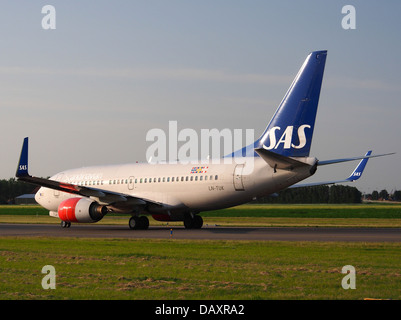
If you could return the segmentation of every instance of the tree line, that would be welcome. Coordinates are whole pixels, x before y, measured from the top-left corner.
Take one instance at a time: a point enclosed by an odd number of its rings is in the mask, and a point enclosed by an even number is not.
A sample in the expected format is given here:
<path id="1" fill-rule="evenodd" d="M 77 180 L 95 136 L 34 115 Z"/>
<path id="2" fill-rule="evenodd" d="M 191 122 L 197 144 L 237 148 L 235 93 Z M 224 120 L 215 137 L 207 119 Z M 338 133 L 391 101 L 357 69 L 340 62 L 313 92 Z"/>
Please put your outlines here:
<path id="1" fill-rule="evenodd" d="M 331 186 L 319 186 L 287 189 L 276 194 L 271 195 L 254 200 L 259 203 L 288 203 L 292 204 L 297 203 L 304 203 L 308 204 L 319 203 L 361 203 L 362 199 L 367 200 L 380 200 L 401 201 L 401 191 L 399 190 L 390 194 L 387 190 L 374 191 L 370 194 L 363 195 L 356 187 L 337 185 Z M 16 180 L 14 177 L 8 180 L 0 180 L 0 204 L 11 204 L 15 203 L 15 198 L 24 194 L 33 193 L 37 190 L 36 186 Z"/>
<path id="2" fill-rule="evenodd" d="M 276 194 L 270 195 L 256 200 L 256 202 L 263 203 L 278 203 L 297 204 L 332 203 L 361 203 L 362 199 L 362 193 L 357 188 L 353 187 L 338 185 L 329 186 L 325 185 L 321 186 L 318 186 L 286 189 Z"/>
<path id="3" fill-rule="evenodd" d="M 387 190 L 373 191 L 372 194 L 363 194 L 355 187 L 339 185 L 334 185 L 330 186 L 324 185 L 326 186 L 319 186 L 287 189 L 276 194 L 257 199 L 256 202 L 261 203 L 302 204 L 327 203 L 360 203 L 364 200 L 373 200 L 397 201 L 401 201 L 401 191 L 395 191 L 390 194 Z"/>
<path id="4" fill-rule="evenodd" d="M 10 178 L 12 179 L 6 180 L 4 179 L 0 180 L 0 204 L 14 204 L 15 202 L 15 198 L 21 195 L 25 194 L 34 193 L 37 188 L 37 187 L 30 184 L 18 181 L 14 178 Z"/>
<path id="5" fill-rule="evenodd" d="M 397 190 L 392 193 L 390 193 L 386 190 L 384 189 L 380 191 L 381 192 L 375 190 L 370 194 L 365 194 L 364 197 L 367 200 L 371 200 L 375 201 L 379 200 L 383 201 L 401 201 L 401 190 Z"/>

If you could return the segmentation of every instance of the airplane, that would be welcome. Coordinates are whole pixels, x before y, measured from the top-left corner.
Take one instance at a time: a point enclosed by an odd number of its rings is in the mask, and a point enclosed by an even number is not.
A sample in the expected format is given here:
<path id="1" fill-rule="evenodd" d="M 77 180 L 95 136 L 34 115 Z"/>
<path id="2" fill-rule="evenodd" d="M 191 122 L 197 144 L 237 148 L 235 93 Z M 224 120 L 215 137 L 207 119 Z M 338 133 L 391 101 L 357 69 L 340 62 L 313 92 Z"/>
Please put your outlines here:
<path id="1" fill-rule="evenodd" d="M 161 164 L 141 163 L 87 167 L 62 171 L 47 179 L 31 176 L 28 172 L 28 136 L 24 139 L 16 174 L 18 180 L 27 182 L 41 187 L 35 196 L 36 201 L 49 211 L 49 215 L 61 219 L 61 227 L 68 228 L 73 223 L 94 223 L 100 221 L 107 213 L 123 213 L 131 216 L 128 223 L 130 229 L 148 229 L 149 225 L 148 215 L 159 221 L 183 221 L 186 229 L 200 229 L 203 225 L 203 220 L 199 213 L 206 211 L 227 208 L 246 203 L 256 198 L 273 194 L 290 187 L 298 187 L 302 186 L 356 181 L 360 178 L 369 158 L 382 156 L 390 154 L 371 155 L 371 150 L 363 156 L 322 161 L 310 156 L 310 151 L 327 54 L 327 50 L 311 52 L 307 57 L 262 135 L 252 144 L 223 157 L 217 161 L 211 161 L 207 164 L 182 163 L 178 162 Z M 356 160 L 362 160 L 347 179 L 300 185 L 299 182 L 315 174 L 319 166 Z M 246 172 L 249 164 L 253 170 Z M 240 158 L 242 161 L 228 161 Z"/>

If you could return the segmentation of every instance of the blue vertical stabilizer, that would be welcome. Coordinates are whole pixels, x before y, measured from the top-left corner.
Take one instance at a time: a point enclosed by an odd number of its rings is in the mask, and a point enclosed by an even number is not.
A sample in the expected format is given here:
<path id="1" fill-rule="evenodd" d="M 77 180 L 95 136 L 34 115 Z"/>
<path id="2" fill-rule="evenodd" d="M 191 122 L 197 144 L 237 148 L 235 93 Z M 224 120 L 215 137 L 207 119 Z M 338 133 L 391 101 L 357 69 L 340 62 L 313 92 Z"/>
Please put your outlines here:
<path id="1" fill-rule="evenodd" d="M 262 148 L 281 155 L 289 157 L 302 157 L 309 156 L 317 111 L 326 59 L 327 51 L 316 51 L 309 54 L 284 97 L 267 127 L 259 139 L 250 145 L 227 156 L 259 156 L 255 153 L 254 149 Z"/>

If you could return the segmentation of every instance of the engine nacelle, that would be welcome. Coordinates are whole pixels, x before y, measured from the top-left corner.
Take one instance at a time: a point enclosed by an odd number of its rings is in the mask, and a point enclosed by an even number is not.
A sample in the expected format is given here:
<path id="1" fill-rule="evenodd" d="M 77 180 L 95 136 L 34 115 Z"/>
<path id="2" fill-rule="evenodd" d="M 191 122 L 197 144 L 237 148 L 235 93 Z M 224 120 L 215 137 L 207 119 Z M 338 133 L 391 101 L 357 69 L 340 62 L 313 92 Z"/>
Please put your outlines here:
<path id="1" fill-rule="evenodd" d="M 60 219 L 66 222 L 91 223 L 96 222 L 101 220 L 108 211 L 106 207 L 99 204 L 92 200 L 85 198 L 71 198 L 61 202 L 58 208 L 58 215 Z"/>

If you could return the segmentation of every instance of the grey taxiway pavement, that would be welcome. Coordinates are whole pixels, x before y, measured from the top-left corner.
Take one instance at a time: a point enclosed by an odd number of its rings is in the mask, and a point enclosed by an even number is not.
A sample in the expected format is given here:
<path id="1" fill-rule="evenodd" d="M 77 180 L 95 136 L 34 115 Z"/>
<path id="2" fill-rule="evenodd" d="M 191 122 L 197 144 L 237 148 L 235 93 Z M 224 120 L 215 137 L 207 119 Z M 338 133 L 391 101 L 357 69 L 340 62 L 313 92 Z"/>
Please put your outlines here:
<path id="1" fill-rule="evenodd" d="M 33 236 L 42 237 L 98 238 L 155 239 L 188 239 L 211 240 L 246 240 L 277 241 L 330 241 L 385 242 L 401 242 L 401 228 L 340 228 L 318 227 L 298 227 L 294 228 L 286 227 L 228 227 L 206 226 L 201 229 L 189 230 L 182 227 L 151 227 L 147 230 L 130 230 L 128 226 L 114 225 L 73 225 L 69 228 L 61 228 L 60 225 L 52 224 L 10 224 L 2 223 L 0 226 L 0 237 L 8 236 L 17 237 L 29 237 Z"/>

